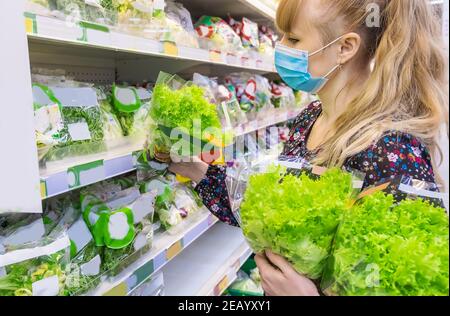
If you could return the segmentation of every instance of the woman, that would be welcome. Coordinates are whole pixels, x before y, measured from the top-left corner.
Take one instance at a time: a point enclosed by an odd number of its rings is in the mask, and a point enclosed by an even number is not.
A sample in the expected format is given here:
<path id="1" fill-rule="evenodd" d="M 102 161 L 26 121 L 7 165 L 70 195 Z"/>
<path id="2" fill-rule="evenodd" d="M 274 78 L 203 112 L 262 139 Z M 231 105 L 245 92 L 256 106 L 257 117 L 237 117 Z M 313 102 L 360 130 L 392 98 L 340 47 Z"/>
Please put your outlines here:
<path id="1" fill-rule="evenodd" d="M 319 95 L 320 100 L 309 105 L 297 118 L 284 151 L 283 155 L 307 158 L 316 164 L 326 166 L 341 166 L 361 170 L 367 174 L 364 186 L 369 186 L 382 179 L 402 175 L 406 175 L 429 182 L 436 182 L 431 155 L 439 150 L 436 142 L 439 126 L 447 122 L 446 59 L 440 44 L 440 30 L 426 0 L 339 0 L 333 1 L 301 0 L 281 0 L 277 14 L 277 25 L 284 35 L 276 50 L 275 64 L 281 77 L 292 88 Z M 225 183 L 225 169 L 200 162 L 171 165 L 172 171 L 190 178 L 198 184 L 196 189 L 209 209 L 223 221 L 233 225 L 238 225 L 230 209 Z M 263 287 L 267 295 L 318 295 L 319 291 L 313 282 L 298 274 L 285 259 L 269 251 L 263 255 L 257 255 L 256 260 L 261 274 Z"/>

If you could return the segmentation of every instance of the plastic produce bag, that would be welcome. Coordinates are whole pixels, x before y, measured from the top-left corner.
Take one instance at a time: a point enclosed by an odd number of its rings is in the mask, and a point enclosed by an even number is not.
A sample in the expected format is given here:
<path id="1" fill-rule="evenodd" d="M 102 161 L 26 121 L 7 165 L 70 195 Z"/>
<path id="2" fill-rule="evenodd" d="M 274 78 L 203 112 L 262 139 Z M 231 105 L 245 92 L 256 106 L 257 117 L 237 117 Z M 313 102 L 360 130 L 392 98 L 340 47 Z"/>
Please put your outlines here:
<path id="1" fill-rule="evenodd" d="M 205 148 L 211 150 L 224 147 L 227 143 L 231 143 L 232 137 L 230 133 L 222 134 L 222 129 L 215 105 L 209 103 L 204 97 L 204 91 L 201 87 L 186 82 L 177 76 L 173 76 L 166 73 L 160 73 L 158 80 L 153 92 L 152 106 L 150 114 L 153 121 L 153 125 L 149 134 L 150 138 L 148 144 L 151 157 L 161 162 L 168 163 L 171 158 L 171 153 L 183 157 L 188 157 L 197 156 L 202 153 Z"/>
<path id="2" fill-rule="evenodd" d="M 270 83 L 267 78 L 257 75 L 253 75 L 246 73 L 234 73 L 225 77 L 226 84 L 234 90 L 242 110 L 246 113 L 249 120 L 256 119 L 260 111 L 260 115 L 264 115 L 264 111 L 270 111 L 273 107 L 271 100 L 272 95 Z"/>
<path id="3" fill-rule="evenodd" d="M 117 26 L 118 30 L 131 34 L 152 39 L 154 38 L 154 28 L 151 27 L 153 17 L 160 15 L 164 8 L 154 8 L 154 0 L 112 0 L 110 5 L 114 10 L 118 12 L 118 24 Z"/>
<path id="4" fill-rule="evenodd" d="M 45 135 L 52 147 L 44 156 L 46 161 L 60 160 L 65 158 L 91 154 L 99 152 L 105 149 L 104 138 L 103 121 L 101 115 L 101 111 L 98 103 L 96 91 L 88 87 L 75 88 L 47 87 L 39 85 L 33 85 L 33 92 L 35 108 L 38 112 L 35 111 L 35 128 L 38 135 Z"/>
<path id="5" fill-rule="evenodd" d="M 227 129 L 230 129 L 246 122 L 246 117 L 244 113 L 241 109 L 235 95 L 224 85 L 218 84 L 217 80 L 195 73 L 193 77 L 193 83 L 205 89 L 205 96 L 209 101 L 209 102 L 217 105 L 217 111 L 223 126 Z"/>
<path id="6" fill-rule="evenodd" d="M 198 48 L 199 46 L 198 40 L 194 29 L 190 12 L 181 4 L 173 1 L 166 1 L 164 13 L 156 16 L 152 19 L 152 27 L 155 28 L 155 37 L 154 39 L 162 41 L 170 41 L 175 43 L 180 46 Z"/>
<path id="7" fill-rule="evenodd" d="M 181 223 L 183 218 L 181 212 L 176 207 L 174 203 L 175 196 L 173 188 L 165 179 L 161 178 L 156 178 L 144 184 L 143 190 L 147 191 L 150 190 L 156 190 L 157 194 L 156 202 L 155 207 L 157 218 L 160 222 L 164 229 L 168 230 L 176 226 Z M 187 212 L 183 214 L 187 217 Z"/>
<path id="8" fill-rule="evenodd" d="M 314 167 L 303 161 L 288 160 L 283 157 L 277 162 L 278 166 L 271 166 L 273 161 L 269 157 L 264 160 L 250 164 L 243 163 L 228 172 L 227 186 L 230 197 L 231 205 L 236 218 L 241 224 L 244 234 L 255 252 L 259 253 L 269 249 L 289 260 L 297 271 L 311 279 L 318 279 L 322 274 L 323 269 L 330 252 L 334 235 L 343 215 L 350 207 L 356 195 L 351 174 L 337 169 L 331 169 L 320 175 L 316 175 L 318 168 Z"/>
<path id="9" fill-rule="evenodd" d="M 237 21 L 230 17 L 229 16 L 228 22 L 233 29 L 241 38 L 242 43 L 245 48 L 258 49 L 260 45 L 259 40 L 259 33 L 258 24 L 245 17 L 240 21 Z"/>
<path id="10" fill-rule="evenodd" d="M 350 296 L 449 296 L 449 237 L 448 233 L 449 229 L 448 217 L 444 209 L 432 206 L 429 202 L 419 199 L 412 200 L 408 199 L 396 203 L 394 197 L 381 192 L 365 196 L 344 217 L 335 237 L 332 254 L 328 260 L 322 280 L 322 289 L 327 295 Z"/>
<path id="11" fill-rule="evenodd" d="M 99 247 L 104 246 L 103 259 L 103 269 L 111 275 L 115 275 L 139 258 L 151 248 L 153 239 L 153 228 L 152 228 L 155 205 L 156 191 L 151 191 L 148 193 L 141 194 L 138 187 L 131 187 L 113 195 L 107 200 L 102 200 L 97 197 L 102 194 L 98 192 L 83 192 L 82 197 L 82 201 L 83 217 L 92 233 L 95 243 Z"/>
<path id="12" fill-rule="evenodd" d="M 9 213 L 5 214 L 0 214 L 0 245 L 7 246 L 15 246 L 31 242 L 39 239 L 43 237 L 46 231 L 43 219 L 40 214 L 30 214 Z"/>
<path id="13" fill-rule="evenodd" d="M 145 133 L 143 129 L 148 116 L 149 107 L 152 94 L 148 91 L 142 88 L 128 87 L 119 87 L 114 85 L 112 89 L 112 101 L 114 112 L 116 116 L 119 120 L 123 131 L 124 136 L 129 136 L 138 133 Z"/>
<path id="14" fill-rule="evenodd" d="M 243 50 L 243 46 L 240 38 L 230 26 L 222 19 L 218 17 L 202 16 L 195 25 L 195 28 L 199 37 L 207 40 L 205 49 L 215 49 L 222 50 L 228 52 L 239 52 Z"/>
<path id="15" fill-rule="evenodd" d="M 69 261 L 69 250 L 70 242 L 68 236 L 64 233 L 58 233 L 29 243 L 13 246 L 0 247 L 0 296 L 53 296 L 64 295 L 65 268 Z"/>
<path id="16" fill-rule="evenodd" d="M 253 280 L 243 271 L 238 272 L 237 280 L 231 284 L 227 291 L 230 295 L 235 296 L 264 296 L 264 291 L 262 288 L 261 284 L 258 284 Z"/>
<path id="17" fill-rule="evenodd" d="M 81 296 L 94 289 L 101 283 L 103 274 L 102 265 L 102 248 L 96 247 L 94 242 L 89 242 L 84 248 L 71 259 L 70 268 L 70 272 L 67 276 L 65 290 L 68 296 Z"/>
<path id="18" fill-rule="evenodd" d="M 98 86 L 96 90 L 100 107 L 101 113 L 104 129 L 104 139 L 109 145 L 119 142 L 123 139 L 123 133 L 121 125 L 119 120 L 114 111 L 114 109 L 111 103 L 111 87 L 105 86 Z"/>
<path id="19" fill-rule="evenodd" d="M 280 108 L 289 109 L 295 107 L 296 100 L 295 98 L 294 91 L 289 87 L 282 83 L 277 83 L 273 82 L 271 85 L 272 98 L 271 101 L 275 108 Z"/>

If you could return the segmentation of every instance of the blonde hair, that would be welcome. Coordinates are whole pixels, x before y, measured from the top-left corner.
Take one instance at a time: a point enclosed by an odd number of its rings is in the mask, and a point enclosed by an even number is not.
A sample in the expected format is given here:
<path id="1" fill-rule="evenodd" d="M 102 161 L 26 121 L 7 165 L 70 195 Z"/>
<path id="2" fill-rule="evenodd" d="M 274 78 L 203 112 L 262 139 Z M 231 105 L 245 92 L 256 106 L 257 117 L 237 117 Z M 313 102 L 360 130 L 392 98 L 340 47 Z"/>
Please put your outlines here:
<path id="1" fill-rule="evenodd" d="M 348 158 L 370 147 L 388 131 L 396 131 L 408 133 L 420 139 L 434 157 L 433 153 L 439 151 L 442 157 L 437 141 L 439 130 L 444 122 L 447 126 L 448 137 L 448 97 L 447 65 L 440 28 L 427 0 L 335 0 L 321 2 L 330 5 L 327 11 L 328 21 L 336 21 L 338 17 L 345 21 L 345 29 L 359 34 L 363 42 L 360 58 L 367 64 L 373 61 L 374 67 L 360 94 L 346 106 L 344 113 L 336 120 L 335 127 L 336 133 L 323 144 L 314 162 L 326 166 L 342 166 Z M 301 0 L 282 0 L 277 11 L 277 25 L 282 32 L 288 33 L 298 13 Z M 379 27 L 371 27 L 366 24 L 369 12 L 367 8 L 375 3 L 379 6 L 381 17 Z M 319 27 L 324 33 L 324 43 L 339 36 L 332 22 L 322 21 Z"/>

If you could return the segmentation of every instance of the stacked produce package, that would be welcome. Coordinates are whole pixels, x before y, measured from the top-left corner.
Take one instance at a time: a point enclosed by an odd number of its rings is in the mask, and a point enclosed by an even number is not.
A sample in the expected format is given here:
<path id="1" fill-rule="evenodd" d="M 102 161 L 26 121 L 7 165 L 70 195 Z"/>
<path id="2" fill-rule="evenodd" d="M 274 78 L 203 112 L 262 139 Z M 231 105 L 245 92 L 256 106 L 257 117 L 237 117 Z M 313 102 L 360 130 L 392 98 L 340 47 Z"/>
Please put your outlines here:
<path id="1" fill-rule="evenodd" d="M 444 209 L 440 207 L 439 193 L 423 189 L 432 187 L 424 182 L 404 177 L 400 181 L 390 180 L 355 195 L 360 189 L 363 175 L 337 169 L 325 170 L 291 158 L 283 157 L 274 165 L 270 165 L 270 160 L 250 165 L 244 162 L 230 169 L 227 184 L 233 209 L 253 250 L 258 253 L 271 250 L 287 258 L 298 272 L 320 283 L 323 291 L 329 295 L 401 295 L 448 295 L 449 290 L 448 259 L 449 242 L 448 235 L 448 217 Z"/>

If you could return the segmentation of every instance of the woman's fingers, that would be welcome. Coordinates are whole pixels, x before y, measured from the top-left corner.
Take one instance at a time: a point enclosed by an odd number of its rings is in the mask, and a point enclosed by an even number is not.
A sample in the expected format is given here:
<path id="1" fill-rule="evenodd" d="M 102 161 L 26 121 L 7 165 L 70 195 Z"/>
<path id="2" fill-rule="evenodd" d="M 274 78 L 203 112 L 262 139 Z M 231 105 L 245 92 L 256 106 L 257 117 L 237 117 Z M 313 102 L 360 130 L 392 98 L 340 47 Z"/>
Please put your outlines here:
<path id="1" fill-rule="evenodd" d="M 273 253 L 272 251 L 266 251 L 265 253 L 269 261 L 275 266 L 281 270 L 284 274 L 289 273 L 293 271 L 292 265 L 284 258 L 283 257 Z"/>
<path id="2" fill-rule="evenodd" d="M 257 265 L 262 279 L 266 280 L 265 281 L 270 283 L 270 280 L 274 280 L 273 279 L 282 277 L 282 275 L 280 271 L 273 267 L 273 265 L 269 262 L 265 256 L 261 254 L 257 254 L 255 257 L 255 261 Z"/>

